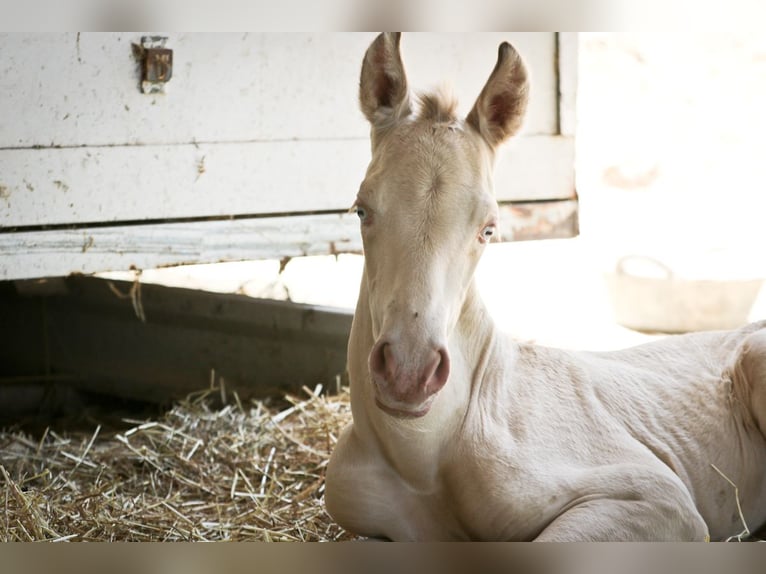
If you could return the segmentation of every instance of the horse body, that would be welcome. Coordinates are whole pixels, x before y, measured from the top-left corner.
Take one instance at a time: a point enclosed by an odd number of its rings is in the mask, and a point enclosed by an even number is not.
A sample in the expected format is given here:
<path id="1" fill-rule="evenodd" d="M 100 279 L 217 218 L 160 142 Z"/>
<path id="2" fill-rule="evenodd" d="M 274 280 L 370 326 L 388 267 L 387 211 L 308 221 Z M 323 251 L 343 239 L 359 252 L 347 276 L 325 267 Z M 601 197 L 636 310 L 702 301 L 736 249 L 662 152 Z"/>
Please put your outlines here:
<path id="1" fill-rule="evenodd" d="M 360 99 L 372 126 L 373 158 L 358 197 L 366 260 L 348 351 L 353 423 L 341 434 L 326 475 L 326 507 L 337 523 L 360 535 L 401 540 L 693 540 L 726 538 L 743 530 L 737 502 L 750 528 L 766 523 L 766 321 L 736 330 L 676 336 L 630 349 L 607 353 L 578 353 L 515 342 L 496 329 L 473 284 L 473 270 L 494 227 L 497 209 L 490 192 L 493 148 L 518 129 L 526 100 L 526 71 L 512 47 L 501 46 L 497 65 L 466 122 L 456 120 L 448 101 L 425 99 L 419 115 L 412 113 L 397 36 L 382 35 L 370 46 L 363 65 Z"/>

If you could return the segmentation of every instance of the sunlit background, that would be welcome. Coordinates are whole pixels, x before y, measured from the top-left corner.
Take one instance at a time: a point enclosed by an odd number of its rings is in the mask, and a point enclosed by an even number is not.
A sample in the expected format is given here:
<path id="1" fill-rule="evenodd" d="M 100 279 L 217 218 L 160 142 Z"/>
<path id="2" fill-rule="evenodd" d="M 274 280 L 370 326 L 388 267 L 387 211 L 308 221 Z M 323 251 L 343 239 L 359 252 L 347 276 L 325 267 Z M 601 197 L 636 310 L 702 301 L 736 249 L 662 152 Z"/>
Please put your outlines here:
<path id="1" fill-rule="evenodd" d="M 573 349 L 615 349 L 655 337 L 619 324 L 621 312 L 684 321 L 683 304 L 694 304 L 699 280 L 714 281 L 745 309 L 746 320 L 766 319 L 766 289 L 749 293 L 742 287 L 766 276 L 766 163 L 762 139 L 766 129 L 766 37 L 762 34 L 709 34 L 705 35 L 581 33 L 580 37 L 576 174 L 580 206 L 580 236 L 574 239 L 491 244 L 477 272 L 478 285 L 499 325 L 517 338 Z M 265 261 L 192 266 L 142 272 L 142 281 L 350 308 L 354 307 L 363 263 L 362 256 L 292 258 L 280 274 L 280 261 Z M 623 274 L 653 279 L 658 282 L 625 299 L 613 282 L 619 266 Z M 673 285 L 682 303 L 664 308 L 659 293 Z M 712 320 L 726 320 L 734 304 L 721 305 Z M 109 277 L 132 277 L 113 273 Z"/>

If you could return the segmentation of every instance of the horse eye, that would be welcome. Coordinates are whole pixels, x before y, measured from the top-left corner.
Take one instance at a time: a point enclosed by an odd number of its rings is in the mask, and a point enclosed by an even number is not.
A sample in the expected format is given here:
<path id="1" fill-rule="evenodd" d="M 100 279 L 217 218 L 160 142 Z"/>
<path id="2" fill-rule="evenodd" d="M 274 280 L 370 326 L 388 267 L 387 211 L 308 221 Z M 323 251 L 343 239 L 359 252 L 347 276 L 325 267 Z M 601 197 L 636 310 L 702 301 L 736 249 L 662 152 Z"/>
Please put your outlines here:
<path id="1" fill-rule="evenodd" d="M 357 206 L 356 209 L 356 213 L 358 216 L 360 220 L 364 220 L 367 216 L 367 212 L 363 207 Z"/>
<path id="2" fill-rule="evenodd" d="M 493 226 L 486 226 L 483 230 L 481 236 L 482 234 L 482 238 L 486 241 L 489 241 L 492 237 L 493 236 L 495 231 L 495 227 Z"/>

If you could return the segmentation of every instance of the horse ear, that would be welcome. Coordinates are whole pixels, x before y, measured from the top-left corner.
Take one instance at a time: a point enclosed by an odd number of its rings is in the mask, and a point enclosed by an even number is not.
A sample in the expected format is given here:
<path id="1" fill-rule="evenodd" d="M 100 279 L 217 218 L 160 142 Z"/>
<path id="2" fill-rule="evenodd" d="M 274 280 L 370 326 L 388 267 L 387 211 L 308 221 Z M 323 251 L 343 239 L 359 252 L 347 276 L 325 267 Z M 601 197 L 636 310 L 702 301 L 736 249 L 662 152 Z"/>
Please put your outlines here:
<path id="1" fill-rule="evenodd" d="M 394 122 L 410 114 L 411 108 L 406 76 L 399 49 L 401 33 L 382 33 L 374 40 L 365 53 L 361 73 L 359 97 L 362 111 L 373 126 L 380 127 Z"/>
<path id="2" fill-rule="evenodd" d="M 526 68 L 518 52 L 506 41 L 499 46 L 497 63 L 486 84 L 482 90 L 473 108 L 466 119 L 467 123 L 477 130 L 488 143 L 494 148 L 517 132 L 521 127 L 527 105 L 529 87 Z"/>

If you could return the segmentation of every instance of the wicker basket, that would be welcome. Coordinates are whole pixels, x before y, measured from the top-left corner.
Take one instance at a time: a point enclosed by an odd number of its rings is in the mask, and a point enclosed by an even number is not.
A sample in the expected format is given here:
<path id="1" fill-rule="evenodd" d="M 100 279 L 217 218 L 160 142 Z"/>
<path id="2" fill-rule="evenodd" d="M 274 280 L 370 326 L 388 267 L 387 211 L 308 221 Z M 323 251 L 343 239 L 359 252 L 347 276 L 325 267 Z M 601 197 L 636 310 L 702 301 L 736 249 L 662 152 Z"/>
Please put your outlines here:
<path id="1" fill-rule="evenodd" d="M 682 278 L 673 273 L 672 269 L 657 259 L 646 256 L 630 255 L 619 260 L 614 271 L 605 275 L 617 323 L 626 327 L 643 332 L 677 333 L 735 328 L 746 323 L 751 309 L 761 288 L 764 279 L 737 279 L 723 280 Z M 627 264 L 637 262 L 651 271 L 647 276 L 634 274 L 625 270 Z"/>

